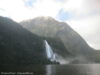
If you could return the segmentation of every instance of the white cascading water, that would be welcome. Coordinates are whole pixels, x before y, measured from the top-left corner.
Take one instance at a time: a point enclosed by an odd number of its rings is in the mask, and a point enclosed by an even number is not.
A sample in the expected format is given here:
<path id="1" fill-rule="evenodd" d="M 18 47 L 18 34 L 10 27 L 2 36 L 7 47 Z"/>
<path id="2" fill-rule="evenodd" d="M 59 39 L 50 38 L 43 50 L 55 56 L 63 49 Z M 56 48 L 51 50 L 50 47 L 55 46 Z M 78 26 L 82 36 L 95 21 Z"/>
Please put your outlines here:
<path id="1" fill-rule="evenodd" d="M 47 57 L 50 61 L 54 62 L 55 61 L 60 63 L 61 64 L 68 64 L 70 62 L 66 60 L 61 56 L 56 53 L 54 53 L 51 47 L 46 40 L 44 40 L 46 52 Z"/>
<path id="2" fill-rule="evenodd" d="M 51 60 L 52 61 L 56 61 L 55 55 L 52 49 L 46 40 L 44 40 L 45 44 L 46 52 L 47 58 Z"/>

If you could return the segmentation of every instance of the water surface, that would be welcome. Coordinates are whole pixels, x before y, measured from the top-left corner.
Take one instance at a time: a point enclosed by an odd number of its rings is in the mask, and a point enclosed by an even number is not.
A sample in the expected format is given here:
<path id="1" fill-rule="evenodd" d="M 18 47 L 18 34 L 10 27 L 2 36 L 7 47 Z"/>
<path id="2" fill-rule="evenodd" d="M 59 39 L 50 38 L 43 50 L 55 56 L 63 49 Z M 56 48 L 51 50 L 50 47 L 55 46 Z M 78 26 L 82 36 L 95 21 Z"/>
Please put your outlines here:
<path id="1" fill-rule="evenodd" d="M 36 65 L 32 66 L 34 65 L 20 66 L 16 66 L 8 65 L 4 67 L 5 66 L 1 66 L 0 69 L 0 70 L 2 74 L 0 75 L 6 75 L 2 73 L 11 72 L 14 74 L 8 74 L 11 75 L 100 75 L 100 64 L 71 64 L 69 65 Z M 20 74 L 18 74 L 19 71 Z"/>

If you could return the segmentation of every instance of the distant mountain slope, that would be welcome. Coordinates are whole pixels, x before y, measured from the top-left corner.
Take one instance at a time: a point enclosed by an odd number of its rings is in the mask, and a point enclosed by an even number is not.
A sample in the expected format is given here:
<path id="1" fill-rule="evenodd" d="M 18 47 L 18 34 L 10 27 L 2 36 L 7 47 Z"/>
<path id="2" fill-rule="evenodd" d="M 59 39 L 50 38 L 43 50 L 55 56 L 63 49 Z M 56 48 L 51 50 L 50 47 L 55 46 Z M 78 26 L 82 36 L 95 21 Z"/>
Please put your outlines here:
<path id="1" fill-rule="evenodd" d="M 36 17 L 38 18 L 23 21 L 19 23 L 22 25 L 22 26 L 33 33 L 46 38 L 50 38 L 54 39 L 55 38 L 56 40 L 60 40 L 60 42 L 64 45 L 65 49 L 63 49 L 68 51 L 66 52 L 70 54 L 70 55 L 75 57 L 75 59 L 71 62 L 74 63 L 79 63 L 77 62 L 84 63 L 88 63 L 87 60 L 90 61 L 91 61 L 95 62 L 100 63 L 100 59 L 99 57 L 100 53 L 99 53 L 92 48 L 90 47 L 89 46 L 83 38 L 76 32 L 67 24 L 63 22 L 59 22 L 56 20 L 50 17 Z M 50 44 L 50 42 L 52 43 L 49 39 L 48 41 Z M 61 53 L 62 48 L 60 51 Z M 72 58 L 73 60 L 73 57 Z"/>
<path id="2" fill-rule="evenodd" d="M 57 38 L 61 40 L 66 48 L 67 51 L 72 54 L 77 56 L 77 55 L 81 54 L 80 55 L 84 54 L 83 55 L 85 54 L 86 56 L 90 55 L 94 52 L 93 49 L 88 46 L 88 45 L 80 35 L 76 32 L 67 24 L 63 22 L 59 22 L 54 19 L 50 17 L 40 17 L 33 19 L 24 21 L 20 23 L 22 26 L 35 34 L 40 35 L 38 36 L 49 37 L 56 38 L 57 40 Z"/>
<path id="3" fill-rule="evenodd" d="M 40 37 L 33 34 L 27 30 L 22 27 L 22 26 L 15 22 L 7 18 L 1 17 L 0 18 L 0 65 L 21 65 L 36 64 L 47 64 L 51 63 L 46 57 L 44 46 L 43 42 L 43 38 Z"/>

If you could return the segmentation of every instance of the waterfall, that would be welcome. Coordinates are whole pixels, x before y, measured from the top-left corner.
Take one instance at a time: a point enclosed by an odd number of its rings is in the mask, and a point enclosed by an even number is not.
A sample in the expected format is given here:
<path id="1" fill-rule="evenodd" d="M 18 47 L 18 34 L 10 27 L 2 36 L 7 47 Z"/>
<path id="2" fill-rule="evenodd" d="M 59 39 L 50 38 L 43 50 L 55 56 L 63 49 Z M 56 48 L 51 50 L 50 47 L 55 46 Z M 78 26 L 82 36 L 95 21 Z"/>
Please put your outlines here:
<path id="1" fill-rule="evenodd" d="M 65 59 L 60 55 L 58 55 L 58 54 L 53 52 L 53 50 L 46 40 L 44 40 L 46 52 L 47 58 L 52 62 L 58 62 L 60 64 L 66 64 L 70 62 Z"/>
<path id="2" fill-rule="evenodd" d="M 52 61 L 56 61 L 55 55 L 51 47 L 46 40 L 44 40 L 45 44 L 46 52 L 47 58 L 51 60 Z"/>

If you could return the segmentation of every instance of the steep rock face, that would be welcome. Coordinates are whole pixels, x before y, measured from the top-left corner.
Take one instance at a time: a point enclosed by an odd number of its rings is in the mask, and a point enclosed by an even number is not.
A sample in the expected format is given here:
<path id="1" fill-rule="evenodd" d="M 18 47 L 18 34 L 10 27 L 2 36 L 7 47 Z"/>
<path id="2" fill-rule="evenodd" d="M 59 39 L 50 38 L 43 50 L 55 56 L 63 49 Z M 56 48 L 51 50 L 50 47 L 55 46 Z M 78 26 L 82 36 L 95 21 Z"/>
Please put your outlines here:
<path id="1" fill-rule="evenodd" d="M 52 63 L 46 58 L 45 51 L 43 43 L 43 38 L 39 37 L 40 36 L 35 35 L 22 27 L 22 26 L 15 22 L 7 18 L 1 17 L 0 18 L 0 65 L 21 65 L 36 64 L 47 64 Z"/>
<path id="2" fill-rule="evenodd" d="M 33 33 L 38 35 L 41 36 L 46 37 L 50 37 L 58 39 L 60 39 L 66 48 L 67 51 L 73 55 L 77 56 L 78 55 L 83 55 L 87 56 L 87 57 L 92 55 L 94 52 L 94 50 L 88 46 L 88 45 L 80 35 L 76 32 L 67 24 L 63 22 L 59 22 L 50 17 L 46 18 L 47 17 L 40 17 L 33 19 L 24 21 L 20 23 L 21 25 Z"/>

